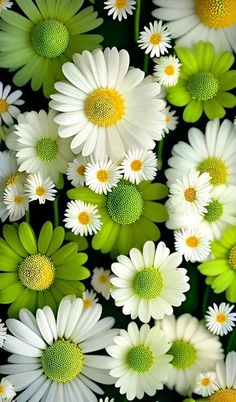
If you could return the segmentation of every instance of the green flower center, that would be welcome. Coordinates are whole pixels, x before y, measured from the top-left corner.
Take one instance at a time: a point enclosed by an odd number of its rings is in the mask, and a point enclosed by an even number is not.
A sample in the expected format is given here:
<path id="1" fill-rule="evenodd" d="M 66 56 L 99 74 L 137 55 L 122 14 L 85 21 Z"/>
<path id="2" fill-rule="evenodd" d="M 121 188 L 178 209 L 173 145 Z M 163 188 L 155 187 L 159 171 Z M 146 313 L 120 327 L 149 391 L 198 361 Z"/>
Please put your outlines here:
<path id="1" fill-rule="evenodd" d="M 235 246 L 230 250 L 229 255 L 229 263 L 234 270 L 236 270 L 236 246 Z"/>
<path id="2" fill-rule="evenodd" d="M 18 273 L 19 279 L 24 286 L 30 289 L 37 291 L 42 291 L 48 289 L 52 284 L 54 282 L 55 272 L 54 264 L 44 255 L 37 254 L 39 255 L 31 255 L 27 257 L 20 263 Z"/>
<path id="3" fill-rule="evenodd" d="M 225 163 L 221 160 L 217 158 L 213 157 L 210 157 L 201 162 L 198 168 L 201 174 L 207 172 L 208 172 L 211 177 L 210 181 L 213 186 L 217 186 L 219 185 L 226 184 L 228 176 L 227 167 L 226 169 Z"/>
<path id="4" fill-rule="evenodd" d="M 53 20 L 48 20 L 42 21 L 33 27 L 32 34 L 32 44 L 34 49 L 39 55 L 50 59 L 55 58 L 62 54 L 66 49 L 69 43 L 69 34 L 67 29 L 64 24 L 58 21 L 51 19 Z"/>
<path id="5" fill-rule="evenodd" d="M 196 352 L 196 350 L 193 345 L 186 341 L 180 340 L 175 340 L 172 345 L 168 353 L 169 354 L 173 356 L 173 361 L 172 359 L 171 363 L 176 369 L 180 370 L 184 370 L 190 368 L 195 362 L 197 357 Z"/>
<path id="6" fill-rule="evenodd" d="M 163 278 L 162 275 L 158 269 L 152 268 L 143 268 L 142 270 L 137 273 L 134 279 L 133 286 L 134 289 L 140 298 L 147 300 L 153 299 L 157 297 L 161 292 L 164 286 Z"/>
<path id="7" fill-rule="evenodd" d="M 117 186 L 112 191 L 108 193 L 107 200 L 107 209 L 109 214 L 113 221 L 121 225 L 126 225 L 131 224 L 135 222 L 139 219 L 142 214 L 144 204 L 141 192 L 139 191 L 137 186 L 133 184 L 124 181 L 120 181 Z"/>
<path id="8" fill-rule="evenodd" d="M 189 80 L 187 85 L 187 89 L 190 93 L 192 97 L 192 99 L 199 101 L 206 101 L 215 97 L 218 91 L 219 86 L 218 81 L 210 72 L 200 72 L 198 73 L 193 75 Z"/>
<path id="9" fill-rule="evenodd" d="M 58 149 L 56 141 L 48 137 L 45 137 L 38 141 L 36 148 L 37 154 L 39 158 L 43 161 L 47 162 L 51 162 L 56 157 Z"/>
<path id="10" fill-rule="evenodd" d="M 212 200 L 214 201 L 210 202 L 206 208 L 207 209 L 207 213 L 205 214 L 204 219 L 210 222 L 218 221 L 223 214 L 224 209 L 222 204 L 217 200 Z"/>
<path id="11" fill-rule="evenodd" d="M 44 350 L 41 357 L 41 361 L 42 367 L 47 378 L 54 382 L 61 383 L 65 383 L 69 382 L 79 375 L 84 365 L 84 356 L 81 350 L 77 344 L 70 340 L 60 339 Z"/>
<path id="12" fill-rule="evenodd" d="M 146 373 L 144 372 L 150 371 L 149 370 L 153 364 L 154 360 L 153 354 L 149 347 L 142 345 L 132 347 L 129 351 L 127 355 L 127 363 L 130 368 L 139 373 Z"/>

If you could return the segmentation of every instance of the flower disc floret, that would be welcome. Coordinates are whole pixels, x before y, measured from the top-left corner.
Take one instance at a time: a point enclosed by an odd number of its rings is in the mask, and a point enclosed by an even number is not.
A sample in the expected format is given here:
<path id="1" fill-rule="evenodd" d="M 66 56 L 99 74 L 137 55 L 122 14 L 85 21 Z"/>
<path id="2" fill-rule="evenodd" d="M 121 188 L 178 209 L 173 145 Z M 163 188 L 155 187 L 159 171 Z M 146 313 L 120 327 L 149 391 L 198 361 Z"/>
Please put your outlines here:
<path id="1" fill-rule="evenodd" d="M 224 28 L 228 27 L 236 22 L 236 13 L 235 4 L 234 0 L 195 0 L 195 6 L 196 12 L 201 21 L 207 26 L 214 29 Z"/>
<path id="2" fill-rule="evenodd" d="M 219 86 L 217 78 L 214 77 L 212 73 L 208 72 L 200 72 L 198 73 L 193 75 L 189 80 L 187 86 L 187 88 L 192 97 L 192 99 L 199 101 L 206 101 L 215 97 L 218 91 Z"/>
<path id="3" fill-rule="evenodd" d="M 141 299 L 150 300 L 155 298 L 160 295 L 161 292 L 164 286 L 163 278 L 159 270 L 158 270 L 154 268 L 143 268 L 142 270 L 137 273 L 134 279 L 133 286 L 135 291 Z"/>
<path id="4" fill-rule="evenodd" d="M 43 255 L 37 254 L 39 255 L 31 255 L 27 257 L 20 263 L 18 272 L 19 278 L 22 284 L 28 288 L 33 290 L 42 291 L 49 288 L 54 281 L 55 274 L 55 270 L 54 265 L 50 260 L 50 259 Z"/>
<path id="5" fill-rule="evenodd" d="M 69 43 L 69 34 L 67 29 L 63 23 L 53 19 L 42 21 L 33 27 L 32 34 L 32 44 L 35 51 L 41 56 L 51 59 L 60 56 L 66 49 Z"/>
<path id="6" fill-rule="evenodd" d="M 210 181 L 213 186 L 217 186 L 219 185 L 226 184 L 228 178 L 228 174 L 227 169 L 224 162 L 222 160 L 215 157 L 209 157 L 201 162 L 198 167 L 198 171 L 199 170 L 201 174 L 205 172 L 208 172 L 211 177 Z"/>
<path id="7" fill-rule="evenodd" d="M 235 270 L 236 270 L 236 246 L 233 246 L 229 253 L 229 263 L 231 267 Z"/>
<path id="8" fill-rule="evenodd" d="M 218 391 L 209 397 L 209 401 L 212 402 L 236 402 L 236 390 L 234 389 L 224 389 Z"/>
<path id="9" fill-rule="evenodd" d="M 222 203 L 217 200 L 212 200 L 214 201 L 210 202 L 206 208 L 207 210 L 207 212 L 203 218 L 209 222 L 213 222 L 218 221 L 223 214 L 224 210 Z"/>
<path id="10" fill-rule="evenodd" d="M 149 347 L 147 346 L 142 345 L 139 345 L 132 347 L 129 351 L 127 355 L 127 362 L 128 366 L 136 372 L 140 373 L 144 373 L 148 371 L 152 366 L 154 361 L 153 354 Z"/>
<path id="11" fill-rule="evenodd" d="M 196 360 L 196 350 L 193 345 L 186 341 L 180 340 L 175 340 L 172 345 L 168 353 L 173 356 L 173 361 L 172 359 L 171 363 L 176 369 L 180 370 L 184 370 L 191 367 L 195 362 Z"/>
<path id="12" fill-rule="evenodd" d="M 43 161 L 48 162 L 50 162 L 55 159 L 58 149 L 56 141 L 50 138 L 45 137 L 41 139 L 40 139 L 37 144 L 36 149 L 38 157 Z"/>

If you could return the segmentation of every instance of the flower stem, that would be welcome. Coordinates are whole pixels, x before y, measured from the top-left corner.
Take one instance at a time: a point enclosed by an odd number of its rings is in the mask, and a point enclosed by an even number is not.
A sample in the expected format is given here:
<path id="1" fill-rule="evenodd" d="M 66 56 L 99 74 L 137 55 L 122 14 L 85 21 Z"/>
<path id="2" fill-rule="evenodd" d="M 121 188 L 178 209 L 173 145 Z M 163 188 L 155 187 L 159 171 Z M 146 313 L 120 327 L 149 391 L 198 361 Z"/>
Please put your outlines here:
<path id="1" fill-rule="evenodd" d="M 162 168 L 163 162 L 162 158 L 164 143 L 164 138 L 163 138 L 159 141 L 157 155 L 158 163 L 157 161 L 158 169 L 161 170 Z"/>
<path id="2" fill-rule="evenodd" d="M 235 350 L 236 346 L 236 331 L 234 330 L 233 330 L 229 338 L 229 339 L 226 349 L 226 353 L 230 353 L 228 352 Z"/>
<path id="3" fill-rule="evenodd" d="M 144 56 L 144 71 L 146 75 L 148 72 L 149 60 L 149 56 L 150 55 L 146 54 Z"/>
<path id="4" fill-rule="evenodd" d="M 59 193 L 54 200 L 53 203 L 54 219 L 54 225 L 55 227 L 59 226 L 60 222 L 59 224 Z"/>
<path id="5" fill-rule="evenodd" d="M 135 39 L 135 41 L 136 43 L 139 37 L 140 29 L 140 23 L 141 7 L 141 0 L 136 0 L 136 4 L 135 21 L 135 35 L 134 33 Z"/>
<path id="6" fill-rule="evenodd" d="M 203 297 L 202 310 L 202 314 L 203 318 L 204 318 L 206 311 L 208 303 L 209 295 L 210 291 L 210 287 L 208 284 L 205 288 L 204 294 Z"/>
<path id="7" fill-rule="evenodd" d="M 25 220 L 29 225 L 30 223 L 30 210 L 29 209 L 25 211 Z"/>

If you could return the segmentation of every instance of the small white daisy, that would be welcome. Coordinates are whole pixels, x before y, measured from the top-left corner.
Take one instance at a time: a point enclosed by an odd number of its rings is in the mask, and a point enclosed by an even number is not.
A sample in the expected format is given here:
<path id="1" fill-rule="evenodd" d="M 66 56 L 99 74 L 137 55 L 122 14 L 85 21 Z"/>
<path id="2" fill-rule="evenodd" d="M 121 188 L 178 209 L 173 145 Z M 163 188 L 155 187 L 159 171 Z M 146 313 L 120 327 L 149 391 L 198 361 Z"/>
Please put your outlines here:
<path id="1" fill-rule="evenodd" d="M 13 2 L 8 0 L 1 0 L 0 3 L 0 14 L 1 12 L 1 11 L 6 10 L 11 8 L 13 4 Z"/>
<path id="2" fill-rule="evenodd" d="M 75 187 L 79 186 L 83 187 L 85 184 L 85 171 L 86 165 L 88 162 L 88 158 L 84 157 L 80 155 L 73 159 L 74 160 L 68 164 L 67 172 L 66 173 L 68 180 L 70 180 L 72 185 Z"/>
<path id="3" fill-rule="evenodd" d="M 26 182 L 24 187 L 26 195 L 28 196 L 30 202 L 35 200 L 39 200 L 39 204 L 44 204 L 46 200 L 53 201 L 55 198 L 57 191 L 55 188 L 55 185 L 52 180 L 48 176 L 45 180 L 42 176 L 41 173 L 30 174 L 26 179 Z"/>
<path id="4" fill-rule="evenodd" d="M 98 210 L 96 206 L 92 204 L 88 204 L 82 201 L 74 200 L 67 203 L 67 208 L 65 212 L 65 217 L 64 221 L 65 223 L 65 227 L 72 230 L 75 235 L 86 236 L 89 234 L 97 233 L 101 227 L 101 218 L 99 214 L 98 215 Z"/>
<path id="5" fill-rule="evenodd" d="M 19 99 L 22 95 L 22 91 L 18 90 L 15 91 L 10 94 L 11 88 L 10 84 L 3 88 L 3 84 L 4 83 L 0 82 L 0 125 L 2 125 L 2 120 L 6 125 L 10 126 L 14 123 L 14 119 L 17 117 L 20 112 L 20 110 L 15 106 L 22 105 L 25 103 L 23 100 Z M 1 12 L 1 5 L 2 1 L 0 4 L 0 14 Z"/>
<path id="6" fill-rule="evenodd" d="M 9 221 L 12 222 L 16 221 L 22 218 L 25 214 L 25 213 L 29 208 L 29 200 L 27 196 L 24 191 L 24 188 L 22 184 L 11 184 L 6 187 L 3 194 L 3 201 L 8 212 Z"/>
<path id="7" fill-rule="evenodd" d="M 129 150 L 125 155 L 124 159 L 121 164 L 121 171 L 124 175 L 124 179 L 126 179 L 133 183 L 139 184 L 142 180 L 152 180 L 155 178 L 157 171 L 157 159 L 155 153 L 149 150 L 133 149 L 135 150 Z"/>
<path id="8" fill-rule="evenodd" d="M 170 105 L 163 110 L 163 112 L 165 116 L 165 122 L 166 124 L 162 132 L 162 135 L 163 137 L 166 136 L 164 135 L 169 133 L 169 131 L 173 131 L 176 129 L 178 122 L 178 116 L 174 116 L 176 112 L 176 110 L 170 110 Z"/>
<path id="9" fill-rule="evenodd" d="M 114 19 L 118 18 L 118 22 L 122 20 L 122 18 L 127 19 L 127 14 L 131 15 L 133 14 L 133 10 L 135 10 L 136 2 L 135 0 L 109 0 L 104 2 L 104 9 L 109 10 L 108 12 L 108 16 L 112 15 L 113 19 Z"/>
<path id="10" fill-rule="evenodd" d="M 106 161 L 96 161 L 98 162 L 92 161 L 86 165 L 85 174 L 85 181 L 87 186 L 93 191 L 100 194 L 106 194 L 111 191 L 113 187 L 116 187 L 119 181 L 122 177 L 120 170 L 121 169 L 110 160 Z"/>
<path id="11" fill-rule="evenodd" d="M 209 306 L 205 316 L 206 322 L 206 326 L 210 332 L 211 332 L 216 335 L 221 335 L 219 336 L 227 335 L 228 332 L 232 331 L 234 326 L 235 326 L 236 317 L 236 313 L 232 312 L 234 305 L 229 305 L 228 303 L 222 302 L 218 307 L 216 303 L 213 303 L 213 307 Z"/>
<path id="12" fill-rule="evenodd" d="M 215 383 L 216 376 L 215 372 L 209 372 L 205 373 L 199 373 L 196 378 L 195 383 L 194 393 L 199 394 L 204 397 L 210 396 L 213 393 L 218 389 L 217 385 Z"/>
<path id="13" fill-rule="evenodd" d="M 7 330 L 5 324 L 1 322 L 3 321 L 0 318 L 0 347 L 1 349 L 6 338 L 6 334 Z"/>
<path id="14" fill-rule="evenodd" d="M 6 378 L 2 378 L 1 382 L 0 383 L 0 402 L 8 402 L 12 401 L 13 397 L 17 394 L 16 393 L 14 390 L 13 384 Z"/>
<path id="15" fill-rule="evenodd" d="M 96 298 L 97 294 L 93 290 L 87 291 L 89 290 L 85 290 L 82 294 L 83 304 L 84 304 L 84 308 L 89 308 L 98 302 L 98 298 Z"/>
<path id="16" fill-rule="evenodd" d="M 154 61 L 156 64 L 154 67 L 154 75 L 157 79 L 160 84 L 167 87 L 171 86 L 175 86 L 177 84 L 179 76 L 181 63 L 180 63 L 178 58 L 175 56 L 173 56 L 169 55 L 171 56 L 166 56 L 158 58 L 155 58 Z"/>
<path id="17" fill-rule="evenodd" d="M 98 267 L 94 268 L 92 277 L 91 284 L 95 290 L 97 292 L 103 296 L 106 300 L 109 300 L 111 292 L 111 285 L 110 281 L 111 275 L 111 271 L 109 270 L 104 270 L 104 268 L 96 268 Z"/>
<path id="18" fill-rule="evenodd" d="M 144 31 L 140 32 L 139 40 L 137 41 L 138 45 L 141 49 L 145 49 L 146 54 L 150 53 L 150 57 L 161 57 L 159 56 L 168 53 L 168 48 L 171 48 L 172 46 L 170 43 L 170 37 L 171 33 L 165 24 L 164 26 L 162 21 L 154 21 L 154 23 L 149 23 L 149 28 L 144 27 Z"/>
<path id="19" fill-rule="evenodd" d="M 110 399 L 107 397 L 104 399 L 100 398 L 99 401 L 100 402 L 113 402 L 116 400 L 114 398 Z"/>
<path id="20" fill-rule="evenodd" d="M 206 232 L 199 226 L 196 227 L 191 227 L 184 229 L 179 230 L 174 232 L 175 242 L 175 247 L 176 251 L 184 257 L 186 261 L 195 262 L 200 262 L 204 261 L 208 258 L 211 251 L 210 240 L 209 236 L 207 236 Z"/>

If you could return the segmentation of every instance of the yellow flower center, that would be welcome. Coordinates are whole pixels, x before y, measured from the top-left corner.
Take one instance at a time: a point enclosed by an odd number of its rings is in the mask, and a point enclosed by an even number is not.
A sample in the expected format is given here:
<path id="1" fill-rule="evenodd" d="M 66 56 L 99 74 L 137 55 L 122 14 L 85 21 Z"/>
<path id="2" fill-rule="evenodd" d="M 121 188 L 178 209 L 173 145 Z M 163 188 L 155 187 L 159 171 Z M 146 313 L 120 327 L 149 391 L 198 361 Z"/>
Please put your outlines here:
<path id="1" fill-rule="evenodd" d="M 26 287 L 33 290 L 38 291 L 42 291 L 48 289 L 52 284 L 54 282 L 55 272 L 54 264 L 50 261 L 51 260 L 44 255 L 37 254 L 39 255 L 31 255 L 27 257 L 20 263 L 18 272 L 19 278 L 22 284 Z"/>
<path id="2" fill-rule="evenodd" d="M 236 246 L 235 246 L 230 250 L 229 257 L 229 263 L 234 270 L 236 270 Z"/>
<path id="3" fill-rule="evenodd" d="M 88 308 L 91 307 L 92 303 L 93 302 L 89 299 L 85 299 L 83 302 L 84 308 Z"/>
<path id="4" fill-rule="evenodd" d="M 23 198 L 20 196 L 15 196 L 14 199 L 15 204 L 19 205 L 23 203 Z"/>
<path id="5" fill-rule="evenodd" d="M 79 175 L 84 176 L 85 170 L 85 166 L 83 165 L 79 165 L 81 166 L 78 166 L 76 170 Z"/>
<path id="6" fill-rule="evenodd" d="M 7 111 L 9 106 L 7 102 L 3 99 L 0 99 L 0 114 L 1 114 Z"/>
<path id="7" fill-rule="evenodd" d="M 107 275 L 103 273 L 104 274 L 101 274 L 98 278 L 98 280 L 101 284 L 105 284 L 108 280 L 108 279 Z"/>
<path id="8" fill-rule="evenodd" d="M 216 322 L 220 323 L 220 324 L 224 323 L 227 319 L 226 315 L 223 313 L 218 313 L 216 316 Z"/>
<path id="9" fill-rule="evenodd" d="M 88 97 L 85 103 L 85 112 L 88 118 L 94 125 L 107 127 L 115 125 L 123 116 L 125 112 L 125 103 L 123 97 L 115 89 L 111 88 L 100 88 L 93 91 Z"/>
<path id="10" fill-rule="evenodd" d="M 191 236 L 185 239 L 187 240 L 185 241 L 187 246 L 193 248 L 197 247 L 199 245 L 199 241 L 197 237 L 195 236 Z"/>
<path id="11" fill-rule="evenodd" d="M 22 175 L 22 173 L 18 172 L 16 172 L 16 173 L 12 175 L 6 180 L 5 185 L 6 186 L 13 184 L 16 184 L 18 176 Z"/>
<path id="12" fill-rule="evenodd" d="M 90 215 L 85 211 L 79 213 L 77 218 L 80 224 L 82 225 L 86 225 L 90 223 Z"/>
<path id="13" fill-rule="evenodd" d="M 4 386 L 0 384 L 0 395 L 3 395 L 4 394 L 6 390 Z M 1 3 L 0 2 L 0 4 L 1 4 Z"/>
<path id="14" fill-rule="evenodd" d="M 171 121 L 171 117 L 170 116 L 166 116 L 165 121 L 167 122 L 165 123 L 170 123 Z"/>
<path id="15" fill-rule="evenodd" d="M 174 66 L 170 64 L 170 65 L 165 66 L 164 71 L 165 74 L 170 76 L 173 75 L 174 75 L 175 71 L 175 70 Z"/>
<path id="16" fill-rule="evenodd" d="M 220 390 L 216 392 L 212 395 L 209 398 L 210 402 L 236 402 L 236 390 L 234 389 L 223 389 L 225 390 Z"/>
<path id="17" fill-rule="evenodd" d="M 205 172 L 208 172 L 211 177 L 210 181 L 213 186 L 217 186 L 219 185 L 226 184 L 228 177 L 228 172 L 224 162 L 220 159 L 213 157 L 209 157 L 201 162 L 198 168 L 201 174 Z"/>
<path id="18" fill-rule="evenodd" d="M 203 378 L 201 381 L 201 385 L 204 386 L 208 386 L 211 382 L 209 378 L 207 377 Z"/>
<path id="19" fill-rule="evenodd" d="M 127 5 L 127 0 L 116 0 L 115 5 L 116 8 L 118 9 L 122 9 L 126 7 Z"/>
<path id="20" fill-rule="evenodd" d="M 136 159 L 137 160 L 133 160 L 130 165 L 131 169 L 136 172 L 141 170 L 142 168 L 142 163 L 141 161 Z"/>
<path id="21" fill-rule="evenodd" d="M 46 192 L 44 188 L 40 186 L 36 188 L 36 195 L 41 196 L 45 195 Z"/>
<path id="22" fill-rule="evenodd" d="M 184 196 L 186 200 L 186 201 L 190 202 L 194 202 L 196 199 L 196 190 L 192 187 L 190 187 L 184 191 Z"/>
<path id="23" fill-rule="evenodd" d="M 236 13 L 235 0 L 196 0 L 195 5 L 196 12 L 202 22 L 209 27 L 217 29 L 222 28 L 228 27 L 236 22 Z"/>
<path id="24" fill-rule="evenodd" d="M 156 34 L 152 34 L 150 38 L 150 43 L 153 45 L 158 45 L 160 44 L 162 40 L 162 36 L 158 33 L 154 33 Z"/>
<path id="25" fill-rule="evenodd" d="M 109 178 L 109 174 L 107 170 L 103 169 L 104 170 L 100 170 L 98 171 L 96 176 L 98 180 L 99 181 L 103 183 L 103 182 L 107 182 Z"/>

